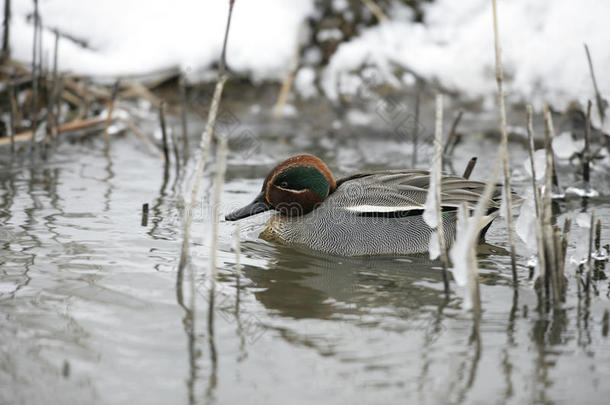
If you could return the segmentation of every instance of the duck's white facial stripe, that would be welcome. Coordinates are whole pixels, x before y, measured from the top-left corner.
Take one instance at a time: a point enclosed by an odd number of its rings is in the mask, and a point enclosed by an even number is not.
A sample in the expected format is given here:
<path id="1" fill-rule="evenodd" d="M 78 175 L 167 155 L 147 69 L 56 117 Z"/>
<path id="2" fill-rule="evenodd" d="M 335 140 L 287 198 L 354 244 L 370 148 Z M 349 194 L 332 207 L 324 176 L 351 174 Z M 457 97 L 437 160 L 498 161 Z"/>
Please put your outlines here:
<path id="1" fill-rule="evenodd" d="M 346 207 L 345 209 L 352 212 L 357 212 L 361 213 L 368 212 L 377 212 L 384 213 L 405 211 L 416 210 L 420 210 L 424 208 L 424 206 L 386 206 L 364 205 L 354 206 Z"/>
<path id="2" fill-rule="evenodd" d="M 275 186 L 277 189 L 293 193 L 298 194 L 307 192 L 310 189 L 305 189 L 297 190 L 289 189 L 278 186 Z"/>

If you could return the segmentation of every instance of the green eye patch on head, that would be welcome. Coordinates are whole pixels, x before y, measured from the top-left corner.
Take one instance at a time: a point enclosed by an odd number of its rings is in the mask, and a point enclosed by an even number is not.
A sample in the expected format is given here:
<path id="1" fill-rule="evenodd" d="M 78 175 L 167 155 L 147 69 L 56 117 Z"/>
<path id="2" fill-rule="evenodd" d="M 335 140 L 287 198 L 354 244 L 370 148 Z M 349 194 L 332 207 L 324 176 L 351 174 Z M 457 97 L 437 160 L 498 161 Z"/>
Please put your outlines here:
<path id="1" fill-rule="evenodd" d="M 326 198 L 328 196 L 330 189 L 330 182 L 321 171 L 314 167 L 310 166 L 293 166 L 282 170 L 276 177 L 273 183 L 274 185 L 285 189 L 294 190 L 300 190 L 309 189 L 313 191 L 322 198 Z"/>

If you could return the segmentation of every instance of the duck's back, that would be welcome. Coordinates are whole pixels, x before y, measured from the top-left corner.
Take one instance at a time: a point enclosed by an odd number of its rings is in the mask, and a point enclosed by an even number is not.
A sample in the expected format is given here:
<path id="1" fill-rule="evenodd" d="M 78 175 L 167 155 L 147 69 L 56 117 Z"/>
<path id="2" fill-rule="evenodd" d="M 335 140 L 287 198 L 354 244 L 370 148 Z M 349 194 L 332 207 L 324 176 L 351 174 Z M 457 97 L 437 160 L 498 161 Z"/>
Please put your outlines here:
<path id="1" fill-rule="evenodd" d="M 304 246 L 329 253 L 350 256 L 358 255 L 407 254 L 427 252 L 432 229 L 425 223 L 422 216 L 430 181 L 429 171 L 417 170 L 394 170 L 388 171 L 361 173 L 346 177 L 337 181 L 337 189 L 317 208 L 307 215 L 295 217 L 285 217 L 278 215 L 271 218 L 268 229 L 263 233 L 264 238 L 278 240 L 284 243 Z M 444 174 L 441 181 L 442 215 L 446 241 L 449 245 L 455 236 L 457 208 L 463 204 L 472 209 L 483 192 L 484 183 Z M 499 203 L 500 192 L 496 191 L 489 204 L 487 225 L 495 218 Z"/>

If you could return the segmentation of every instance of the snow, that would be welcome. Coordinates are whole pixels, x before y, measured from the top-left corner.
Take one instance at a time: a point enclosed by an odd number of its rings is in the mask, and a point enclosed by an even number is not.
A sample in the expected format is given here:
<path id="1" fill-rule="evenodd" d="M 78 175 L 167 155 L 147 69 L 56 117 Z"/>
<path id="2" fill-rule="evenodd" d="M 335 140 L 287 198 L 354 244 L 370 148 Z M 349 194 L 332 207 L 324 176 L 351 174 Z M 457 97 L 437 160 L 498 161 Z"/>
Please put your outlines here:
<path id="1" fill-rule="evenodd" d="M 458 209 L 456 229 L 456 239 L 449 252 L 450 259 L 453 265 L 451 269 L 454 279 L 457 285 L 462 288 L 462 293 L 464 301 L 464 309 L 467 310 L 472 307 L 472 298 L 469 293 L 471 286 L 468 286 L 469 279 L 468 275 L 469 269 L 469 256 L 471 247 L 470 243 L 472 238 L 472 234 L 475 230 L 474 220 L 468 216 L 468 211 L 461 207 Z M 476 266 L 476 261 L 471 265 Z"/>
<path id="2" fill-rule="evenodd" d="M 586 100 L 594 96 L 583 44 L 587 43 L 591 51 L 600 91 L 607 96 L 610 92 L 610 75 L 602 73 L 610 70 L 610 53 L 606 51 L 610 36 L 607 20 L 610 13 L 610 2 L 598 0 L 583 0 L 575 10 L 574 0 L 557 0 L 550 2 L 531 0 L 500 1 L 498 5 L 499 29 L 506 83 L 505 90 L 510 101 L 528 101 L 538 108 L 545 102 L 551 102 L 556 108 L 564 109 L 572 99 L 579 99 L 584 106 Z M 425 25 L 400 21 L 389 21 L 364 30 L 360 36 L 340 46 L 323 77 L 323 87 L 330 98 L 338 97 L 336 82 L 349 72 L 363 65 L 374 65 L 385 78 L 392 76 L 392 62 L 408 67 L 426 78 L 439 80 L 443 86 L 461 91 L 473 97 L 482 96 L 488 99 L 496 95 L 494 50 L 491 0 L 437 0 L 425 8 L 426 18 Z"/>
<path id="3" fill-rule="evenodd" d="M 598 197 L 600 193 L 596 190 L 587 185 L 582 184 L 582 187 L 578 187 L 572 186 L 568 187 L 565 192 L 567 194 L 573 194 L 582 197 Z"/>
<path id="4" fill-rule="evenodd" d="M 364 126 L 371 125 L 372 119 L 370 114 L 357 109 L 350 109 L 346 114 L 346 119 L 351 125 L 358 126 Z"/>
<path id="5" fill-rule="evenodd" d="M 98 77 L 137 74 L 177 67 L 188 73 L 209 69 L 218 59 L 221 51 L 228 10 L 228 0 L 184 0 L 162 1 L 130 0 L 109 0 L 102 2 L 64 0 L 40 1 L 40 10 L 43 26 L 51 29 L 55 27 L 73 36 L 87 41 L 91 49 L 85 49 L 68 40 L 61 39 L 59 45 L 59 69 Z M 239 1 L 235 3 L 228 44 L 227 61 L 231 69 L 248 75 L 254 80 L 281 80 L 289 69 L 296 49 L 301 23 L 314 12 L 313 0 L 273 0 Z M 13 1 L 13 22 L 11 28 L 11 47 L 15 58 L 26 62 L 31 61 L 33 32 L 31 23 L 26 21 L 26 15 L 33 12 L 33 1 Z M 47 28 L 43 33 L 44 55 L 52 59 L 54 34 Z"/>
<path id="6" fill-rule="evenodd" d="M 591 226 L 591 217 L 589 214 L 585 213 L 579 213 L 576 218 L 576 222 L 580 228 L 590 228 Z"/>
<path id="7" fill-rule="evenodd" d="M 536 228 L 535 223 L 536 219 L 535 206 L 535 202 L 533 196 L 533 192 L 530 191 L 524 200 L 521 206 L 519 215 L 515 223 L 515 230 L 520 239 L 523 241 L 527 249 L 531 252 L 536 251 L 537 244 L 536 235 Z"/>
<path id="8" fill-rule="evenodd" d="M 606 250 L 607 249 L 603 247 L 598 250 L 592 253 L 592 258 L 597 261 L 604 261 L 608 260 L 609 256 L 608 251 Z"/>
<path id="9" fill-rule="evenodd" d="M 54 37 L 50 29 L 55 27 L 73 36 L 87 41 L 90 48 L 86 49 L 68 40 L 60 40 L 60 69 L 98 77 L 139 74 L 171 68 L 178 68 L 189 74 L 210 70 L 220 55 L 228 6 L 228 0 L 176 0 L 172 1 L 112 0 L 93 2 L 66 0 L 41 0 L 40 7 L 44 27 L 44 56 L 51 61 Z M 321 74 L 320 82 L 325 95 L 336 101 L 341 93 L 356 92 L 362 83 L 357 71 L 363 66 L 373 66 L 378 78 L 394 86 L 413 83 L 413 75 L 395 77 L 396 65 L 403 66 L 427 79 L 436 80 L 445 88 L 459 91 L 469 98 L 483 98 L 487 107 L 495 105 L 494 51 L 491 4 L 490 0 L 437 0 L 424 5 L 425 19 L 423 24 L 409 21 L 410 10 L 396 2 L 392 4 L 391 20 L 369 27 L 359 27 L 359 34 L 341 45 Z M 583 44 L 587 43 L 591 51 L 601 93 L 608 98 L 610 91 L 610 52 L 606 52 L 610 37 L 607 20 L 610 13 L 610 2 L 601 0 L 556 0 L 552 2 L 535 0 L 498 0 L 499 28 L 506 82 L 505 89 L 509 101 L 528 101 L 538 108 L 546 101 L 562 111 L 573 98 L 584 104 L 594 95 Z M 255 81 L 266 80 L 280 81 L 290 69 L 303 21 L 315 14 L 314 0 L 237 0 L 235 5 L 229 40 L 227 60 L 231 68 Z M 31 22 L 25 19 L 33 10 L 33 1 L 12 1 L 11 45 L 14 57 L 25 62 L 30 61 L 33 36 Z M 338 39 L 340 32 L 332 29 L 318 33 L 321 40 Z M 305 64 L 320 59 L 319 51 L 309 49 L 302 59 Z M 304 71 L 298 91 L 308 92 L 306 84 L 312 83 L 310 71 Z M 332 4 L 334 9 L 349 13 L 346 0 L 335 0 Z M 597 125 L 598 115 L 593 113 L 593 123 Z"/>
<path id="10" fill-rule="evenodd" d="M 304 67 L 299 69 L 295 77 L 294 85 L 297 92 L 302 97 L 306 99 L 312 98 L 318 95 L 317 90 L 315 86 L 315 72 L 313 68 L 309 67 Z"/>
<path id="11" fill-rule="evenodd" d="M 545 149 L 539 149 L 534 152 L 534 166 L 536 173 L 536 181 L 540 181 L 544 178 L 546 170 L 546 153 Z M 524 160 L 523 165 L 526 173 L 532 178 L 531 162 L 529 157 Z"/>
<path id="12" fill-rule="evenodd" d="M 579 226 L 571 232 L 571 237 L 574 241 L 574 248 L 569 249 L 567 255 L 569 263 L 576 265 L 578 265 L 586 263 L 588 259 L 591 222 L 591 213 L 578 213 L 575 219 L 575 223 Z"/>
<path id="13" fill-rule="evenodd" d="M 323 42 L 331 40 L 340 40 L 344 37 L 343 36 L 342 32 L 338 29 L 334 28 L 335 29 L 328 29 L 319 31 L 316 38 L 318 42 Z"/>
<path id="14" fill-rule="evenodd" d="M 442 201 L 440 197 L 442 192 L 441 188 L 442 180 L 442 127 L 443 103 L 443 96 L 437 93 L 435 102 L 436 104 L 436 122 L 434 146 L 435 151 L 429 175 L 429 183 L 423 215 L 423 219 L 428 226 L 432 228 L 437 228 L 440 222 L 442 227 L 442 218 L 439 218 L 440 214 Z"/>
<path id="15" fill-rule="evenodd" d="M 526 266 L 529 268 L 534 269 L 538 266 L 538 259 L 537 254 L 532 254 L 534 255 L 531 255 L 527 262 Z"/>
<path id="16" fill-rule="evenodd" d="M 552 147 L 556 157 L 560 159 L 568 159 L 574 155 L 575 153 L 579 153 L 583 151 L 585 144 L 584 139 L 574 140 L 570 132 L 562 132 L 561 134 L 553 138 L 552 143 Z"/>

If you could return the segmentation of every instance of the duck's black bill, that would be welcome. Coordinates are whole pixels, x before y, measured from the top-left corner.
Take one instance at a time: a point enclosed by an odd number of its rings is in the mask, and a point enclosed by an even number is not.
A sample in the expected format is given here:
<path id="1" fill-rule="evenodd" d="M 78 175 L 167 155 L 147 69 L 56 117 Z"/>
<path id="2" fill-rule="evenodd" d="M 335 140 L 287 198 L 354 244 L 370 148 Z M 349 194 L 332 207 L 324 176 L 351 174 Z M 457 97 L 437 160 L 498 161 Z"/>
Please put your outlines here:
<path id="1" fill-rule="evenodd" d="M 272 209 L 272 207 L 265 201 L 265 197 L 264 192 L 261 192 L 251 203 L 241 208 L 236 210 L 225 216 L 226 221 L 235 221 L 241 219 Z"/>

